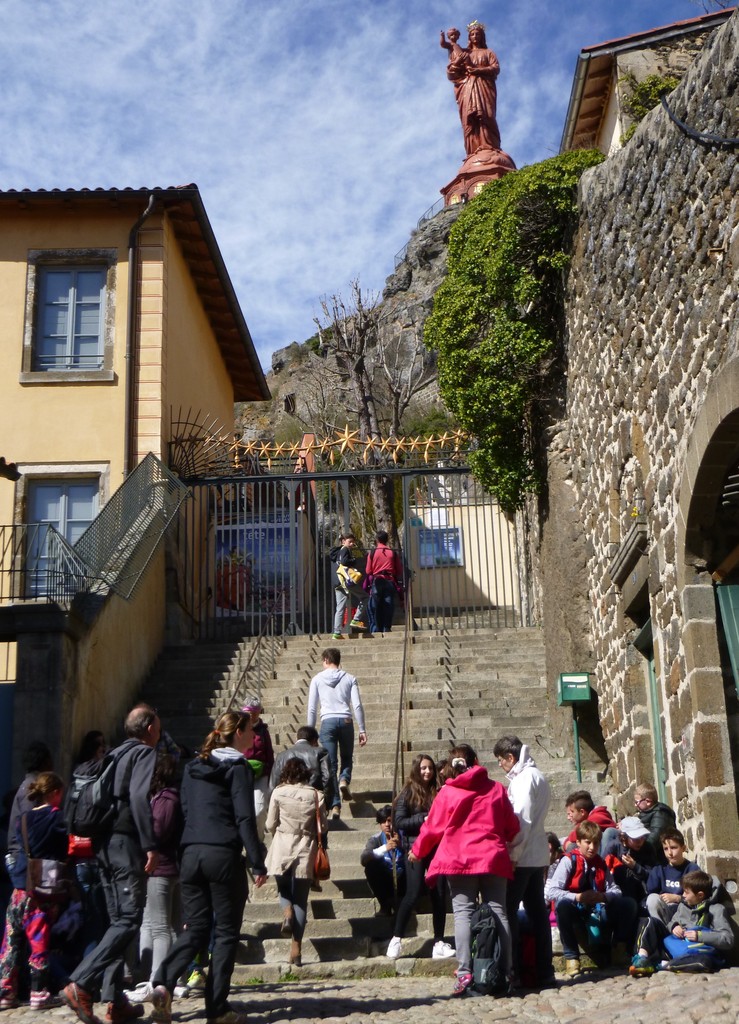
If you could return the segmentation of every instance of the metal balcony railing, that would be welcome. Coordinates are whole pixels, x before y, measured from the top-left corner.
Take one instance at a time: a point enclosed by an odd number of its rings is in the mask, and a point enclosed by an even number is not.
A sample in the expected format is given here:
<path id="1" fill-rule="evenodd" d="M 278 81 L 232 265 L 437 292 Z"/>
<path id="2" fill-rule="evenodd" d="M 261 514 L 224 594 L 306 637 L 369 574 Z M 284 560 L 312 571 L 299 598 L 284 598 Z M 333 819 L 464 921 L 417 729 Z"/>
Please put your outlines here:
<path id="1" fill-rule="evenodd" d="M 114 592 L 126 599 L 130 598 L 143 575 L 164 533 L 191 492 L 151 453 L 132 472 L 73 546 L 50 524 L 28 524 L 0 527 L 0 602 L 40 601 L 67 606 L 76 594 Z"/>
<path id="2" fill-rule="evenodd" d="M 0 604 L 22 601 L 37 601 L 45 603 L 67 604 L 75 593 L 90 591 L 92 582 L 88 577 L 87 569 L 65 539 L 51 524 L 20 524 L 0 527 Z"/>

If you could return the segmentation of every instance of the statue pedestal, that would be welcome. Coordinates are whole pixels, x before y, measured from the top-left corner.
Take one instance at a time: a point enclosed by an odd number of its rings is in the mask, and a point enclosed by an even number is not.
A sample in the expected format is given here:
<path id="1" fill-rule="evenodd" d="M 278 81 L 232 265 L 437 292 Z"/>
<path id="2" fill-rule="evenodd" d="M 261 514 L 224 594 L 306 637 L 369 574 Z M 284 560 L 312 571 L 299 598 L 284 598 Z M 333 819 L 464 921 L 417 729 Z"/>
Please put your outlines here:
<path id="1" fill-rule="evenodd" d="M 440 190 L 445 200 L 445 207 L 472 199 L 487 182 L 501 178 L 506 174 L 516 169 L 516 165 L 510 156 L 502 150 L 481 149 L 467 157 L 454 179 Z"/>

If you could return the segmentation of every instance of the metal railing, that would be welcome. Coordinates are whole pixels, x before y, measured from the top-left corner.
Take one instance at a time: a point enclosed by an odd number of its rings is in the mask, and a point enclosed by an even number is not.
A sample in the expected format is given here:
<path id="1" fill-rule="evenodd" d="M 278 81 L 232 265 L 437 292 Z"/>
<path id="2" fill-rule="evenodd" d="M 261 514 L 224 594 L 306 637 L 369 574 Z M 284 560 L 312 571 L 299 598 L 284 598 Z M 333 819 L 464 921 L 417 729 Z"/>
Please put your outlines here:
<path id="1" fill-rule="evenodd" d="M 427 209 L 417 222 L 416 229 L 420 229 L 423 224 L 434 217 L 444 207 L 445 201 L 444 197 L 440 197 L 432 206 Z M 408 243 L 394 256 L 394 266 L 396 271 L 406 257 L 409 243 Z"/>
<path id="2" fill-rule="evenodd" d="M 120 596 L 129 599 L 144 573 L 165 531 L 176 515 L 181 505 L 190 495 L 189 490 L 164 465 L 157 457 L 150 453 L 132 472 L 113 495 L 74 546 L 74 550 L 88 568 L 91 577 L 102 581 Z"/>
<path id="3" fill-rule="evenodd" d="M 75 593 L 92 591 L 96 582 L 90 576 L 88 570 L 73 548 L 51 524 L 19 524 L 0 527 L 0 603 L 4 604 L 22 601 L 34 601 L 64 605 L 70 602 Z"/>
<path id="4" fill-rule="evenodd" d="M 192 636 L 197 639 L 258 635 L 278 593 L 284 596 L 276 612 L 278 633 L 330 634 L 333 630 L 335 580 L 329 554 L 341 534 L 352 527 L 366 548 L 370 548 L 372 508 L 367 475 L 304 473 L 281 476 L 236 478 L 193 483 L 193 501 L 187 503 L 180 521 L 179 554 L 182 571 L 181 585 L 192 619 Z M 394 493 L 403 497 L 401 544 L 407 567 L 415 573 L 412 629 L 424 629 L 522 626 L 531 624 L 531 598 L 521 525 L 508 519 L 463 467 L 385 470 L 382 475 L 393 480 Z M 361 546 L 354 555 L 361 560 Z"/>
<path id="5" fill-rule="evenodd" d="M 78 593 L 106 593 L 111 590 L 129 600 L 143 575 L 164 533 L 191 492 L 151 453 L 133 471 L 73 546 L 52 524 L 22 524 L 0 527 L 0 602 L 21 601 L 40 601 L 67 606 Z"/>
<path id="6" fill-rule="evenodd" d="M 392 796 L 394 800 L 401 788 L 406 777 L 405 759 L 404 755 L 408 745 L 408 717 L 407 713 L 409 708 L 408 683 L 411 673 L 412 666 L 413 624 L 413 582 L 411 574 L 406 582 L 405 595 L 405 616 L 403 654 L 399 695 L 398 715 L 396 726 L 396 745 L 394 763 Z"/>
<path id="7" fill-rule="evenodd" d="M 279 637 L 275 628 L 279 610 L 284 598 L 284 593 L 280 592 L 273 603 L 268 616 L 265 620 L 259 633 L 255 639 L 246 662 L 233 689 L 226 711 L 232 711 L 249 694 L 256 694 L 260 700 L 264 681 L 268 677 L 273 678 L 276 669 L 277 651 L 284 642 Z"/>

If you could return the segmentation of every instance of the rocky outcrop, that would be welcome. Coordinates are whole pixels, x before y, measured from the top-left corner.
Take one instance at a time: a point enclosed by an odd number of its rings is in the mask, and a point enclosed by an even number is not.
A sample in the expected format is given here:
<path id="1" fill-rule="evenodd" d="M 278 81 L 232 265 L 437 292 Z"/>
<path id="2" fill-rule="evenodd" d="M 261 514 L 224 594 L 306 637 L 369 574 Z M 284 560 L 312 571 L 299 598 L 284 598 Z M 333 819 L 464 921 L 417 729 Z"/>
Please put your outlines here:
<path id="1" fill-rule="evenodd" d="M 320 431 L 320 382 L 324 383 L 338 370 L 330 355 L 320 353 L 317 337 L 301 344 L 294 343 L 273 353 L 271 372 L 266 375 L 272 398 L 269 402 L 243 404 L 237 410 L 237 430 L 247 438 L 297 439 L 305 428 Z M 433 296 L 446 274 L 448 237 L 451 228 L 461 209 L 461 205 L 444 209 L 428 220 L 422 222 L 411 236 L 402 259 L 394 272 L 387 278 L 380 307 L 381 333 L 391 344 L 400 343 L 409 329 L 419 336 L 433 303 Z M 429 404 L 439 399 L 435 383 L 424 393 L 423 402 Z M 336 423 L 343 418 L 335 415 Z M 346 420 L 353 419 L 347 412 Z"/>

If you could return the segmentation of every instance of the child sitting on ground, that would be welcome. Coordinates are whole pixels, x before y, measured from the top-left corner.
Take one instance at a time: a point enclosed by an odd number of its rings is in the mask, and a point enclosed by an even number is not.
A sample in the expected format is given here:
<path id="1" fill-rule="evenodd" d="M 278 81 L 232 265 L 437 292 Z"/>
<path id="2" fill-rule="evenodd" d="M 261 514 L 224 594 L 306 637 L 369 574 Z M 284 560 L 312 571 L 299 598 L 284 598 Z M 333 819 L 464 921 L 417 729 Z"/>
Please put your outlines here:
<path id="1" fill-rule="evenodd" d="M 685 874 L 701 870 L 698 864 L 687 859 L 685 841 L 682 833 L 675 828 L 666 828 L 661 834 L 662 849 L 666 860 L 666 865 L 659 864 L 652 868 L 647 880 L 646 887 L 647 891 L 646 906 L 649 916 L 657 918 L 668 925 L 681 901 L 683 889 L 682 882 Z"/>
<path id="2" fill-rule="evenodd" d="M 634 900 L 623 896 L 604 860 L 599 855 L 601 830 L 593 821 L 582 821 L 575 827 L 577 847 L 561 859 L 545 890 L 545 898 L 555 900 L 555 911 L 565 958 L 565 972 L 569 978 L 581 974 L 580 954 L 576 932 L 577 925 L 584 925 L 593 938 L 595 945 L 603 944 L 604 938 L 600 929 L 607 925 L 612 934 L 613 947 L 611 959 L 615 966 L 627 964 L 635 929 L 637 906 Z"/>
<path id="3" fill-rule="evenodd" d="M 638 950 L 628 971 L 634 977 L 648 976 L 659 968 L 676 971 L 707 972 L 716 970 L 725 964 L 721 954 L 732 950 L 734 939 L 726 908 L 719 901 L 720 882 L 704 872 L 699 870 L 684 874 L 682 878 L 682 897 L 668 926 L 656 918 L 650 917 L 638 938 Z M 663 956 L 668 959 L 659 963 Z"/>

